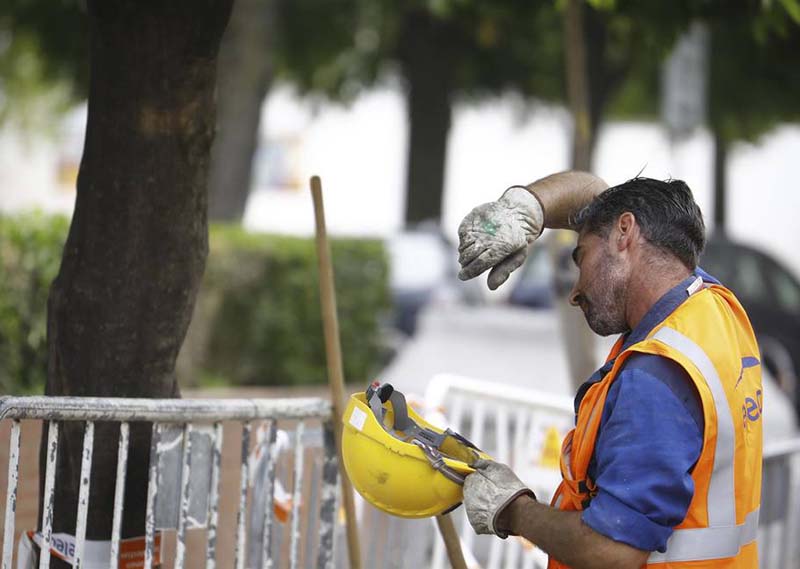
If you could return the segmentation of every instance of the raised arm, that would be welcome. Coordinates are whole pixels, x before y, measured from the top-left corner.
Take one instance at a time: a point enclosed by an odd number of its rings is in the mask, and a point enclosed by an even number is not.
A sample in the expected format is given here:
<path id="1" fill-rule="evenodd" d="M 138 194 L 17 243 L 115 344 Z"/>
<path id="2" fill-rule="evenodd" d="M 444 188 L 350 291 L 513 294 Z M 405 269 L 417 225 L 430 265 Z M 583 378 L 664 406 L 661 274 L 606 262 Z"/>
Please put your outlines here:
<path id="1" fill-rule="evenodd" d="M 589 173 L 578 171 L 566 171 L 547 176 L 526 186 L 527 190 L 537 198 L 543 211 L 543 217 L 544 227 L 556 229 L 572 229 L 570 222 L 571 218 L 594 198 L 609 187 L 601 178 Z"/>
<path id="2" fill-rule="evenodd" d="M 489 269 L 488 286 L 493 290 L 500 286 L 516 268 L 522 265 L 527 255 L 527 247 L 539 237 L 544 228 L 570 228 L 570 220 L 585 205 L 608 187 L 600 178 L 585 172 L 568 171 L 554 174 L 525 186 L 511 186 L 497 201 L 483 204 L 473 209 L 462 221 L 459 227 L 459 262 L 461 266 L 459 277 L 462 281 L 474 278 Z"/>

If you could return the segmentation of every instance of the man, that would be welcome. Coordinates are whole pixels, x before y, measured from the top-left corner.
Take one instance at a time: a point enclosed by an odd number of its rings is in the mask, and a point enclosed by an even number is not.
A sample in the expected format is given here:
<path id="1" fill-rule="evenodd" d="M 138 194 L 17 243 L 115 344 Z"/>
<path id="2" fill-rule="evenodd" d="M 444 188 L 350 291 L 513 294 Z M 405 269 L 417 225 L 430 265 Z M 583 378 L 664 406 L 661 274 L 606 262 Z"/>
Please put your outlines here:
<path id="1" fill-rule="evenodd" d="M 576 426 L 564 440 L 561 460 L 562 482 L 550 507 L 539 502 L 507 465 L 481 460 L 464 484 L 464 505 L 475 532 L 523 536 L 550 554 L 549 568 L 623 568 L 653 567 L 757 568 L 756 534 L 761 482 L 761 379 L 757 345 L 748 318 L 733 294 L 696 266 L 705 242 L 702 215 L 685 182 L 637 178 L 608 190 L 603 180 L 582 172 L 565 172 L 507 190 L 498 201 L 476 207 L 459 227 L 461 279 L 471 279 L 490 269 L 488 287 L 496 290 L 524 260 L 529 246 L 546 227 L 575 229 L 580 235 L 572 257 L 581 273 L 570 295 L 570 303 L 582 309 L 591 329 L 600 335 L 621 334 L 606 362 L 578 391 L 575 402 Z"/>

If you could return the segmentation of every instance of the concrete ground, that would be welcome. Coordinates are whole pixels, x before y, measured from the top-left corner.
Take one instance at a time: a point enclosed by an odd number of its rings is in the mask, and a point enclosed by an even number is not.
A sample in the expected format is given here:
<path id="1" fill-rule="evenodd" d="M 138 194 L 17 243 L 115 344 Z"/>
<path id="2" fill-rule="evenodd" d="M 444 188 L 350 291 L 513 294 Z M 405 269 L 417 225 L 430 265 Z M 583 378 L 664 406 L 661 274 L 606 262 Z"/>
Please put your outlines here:
<path id="1" fill-rule="evenodd" d="M 423 395 L 431 377 L 439 373 L 450 373 L 500 383 L 542 390 L 563 395 L 573 395 L 568 375 L 566 356 L 563 352 L 559 326 L 554 310 L 530 310 L 507 305 L 466 306 L 459 303 L 444 303 L 429 307 L 420 314 L 417 334 L 407 342 L 397 356 L 381 374 L 381 379 L 392 384 L 403 392 Z M 596 357 L 598 363 L 602 361 L 607 342 L 598 342 Z"/>

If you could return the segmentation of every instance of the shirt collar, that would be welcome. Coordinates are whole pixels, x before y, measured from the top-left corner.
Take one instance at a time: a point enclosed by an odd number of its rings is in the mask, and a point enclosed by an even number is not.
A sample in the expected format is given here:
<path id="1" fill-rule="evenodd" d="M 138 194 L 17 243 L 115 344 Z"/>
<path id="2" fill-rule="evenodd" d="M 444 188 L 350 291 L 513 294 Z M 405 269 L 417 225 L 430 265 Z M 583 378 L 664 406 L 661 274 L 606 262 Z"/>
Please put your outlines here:
<path id="1" fill-rule="evenodd" d="M 702 277 L 692 274 L 664 294 L 648 311 L 640 321 L 627 335 L 623 343 L 621 352 L 635 343 L 642 341 L 652 330 L 662 322 L 690 296 L 692 291 L 702 284 Z M 699 284 L 694 283 L 700 279 Z"/>

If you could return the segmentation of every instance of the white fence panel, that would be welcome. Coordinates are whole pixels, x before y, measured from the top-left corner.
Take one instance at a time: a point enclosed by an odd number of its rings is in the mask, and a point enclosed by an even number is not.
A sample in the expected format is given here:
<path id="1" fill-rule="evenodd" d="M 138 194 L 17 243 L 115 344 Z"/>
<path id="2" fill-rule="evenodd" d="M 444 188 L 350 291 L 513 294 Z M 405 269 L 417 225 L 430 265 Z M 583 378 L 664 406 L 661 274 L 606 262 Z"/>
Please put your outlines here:
<path id="1" fill-rule="evenodd" d="M 41 532 L 32 536 L 42 551 L 38 565 L 40 569 L 50 567 L 51 547 L 78 567 L 116 567 L 120 556 L 120 532 L 127 464 L 142 457 L 128 457 L 129 422 L 152 423 L 152 432 L 143 557 L 144 568 L 150 569 L 159 557 L 162 531 L 175 532 L 174 568 L 183 568 L 189 557 L 186 532 L 196 529 L 205 530 L 206 545 L 196 557 L 205 556 L 205 568 L 212 569 L 218 565 L 218 511 L 220 503 L 223 421 L 242 424 L 241 447 L 232 449 L 241 468 L 238 483 L 235 552 L 223 552 L 234 560 L 219 565 L 241 568 L 274 567 L 333 569 L 338 487 L 338 454 L 335 447 L 330 404 L 322 399 L 182 400 L 56 397 L 1 397 L 0 420 L 12 421 L 5 507 L 2 569 L 12 568 L 20 461 L 20 421 L 37 420 L 47 429 L 48 439 Z M 89 541 L 85 539 L 86 517 L 90 507 L 89 474 L 92 465 L 94 425 L 99 422 L 119 423 L 119 448 L 111 541 Z M 75 536 L 52 533 L 54 491 L 60 481 L 56 474 L 60 425 L 84 425 L 81 480 Z M 266 434 L 254 445 L 260 453 L 259 461 L 250 455 L 252 426 Z M 280 477 L 291 490 L 288 504 L 280 504 L 275 489 L 281 487 Z M 288 431 L 281 431 L 288 442 L 282 449 L 275 443 L 278 421 L 284 422 Z M 32 549 L 25 533 L 20 551 L 27 554 Z M 38 446 L 38 440 L 25 442 Z"/>

